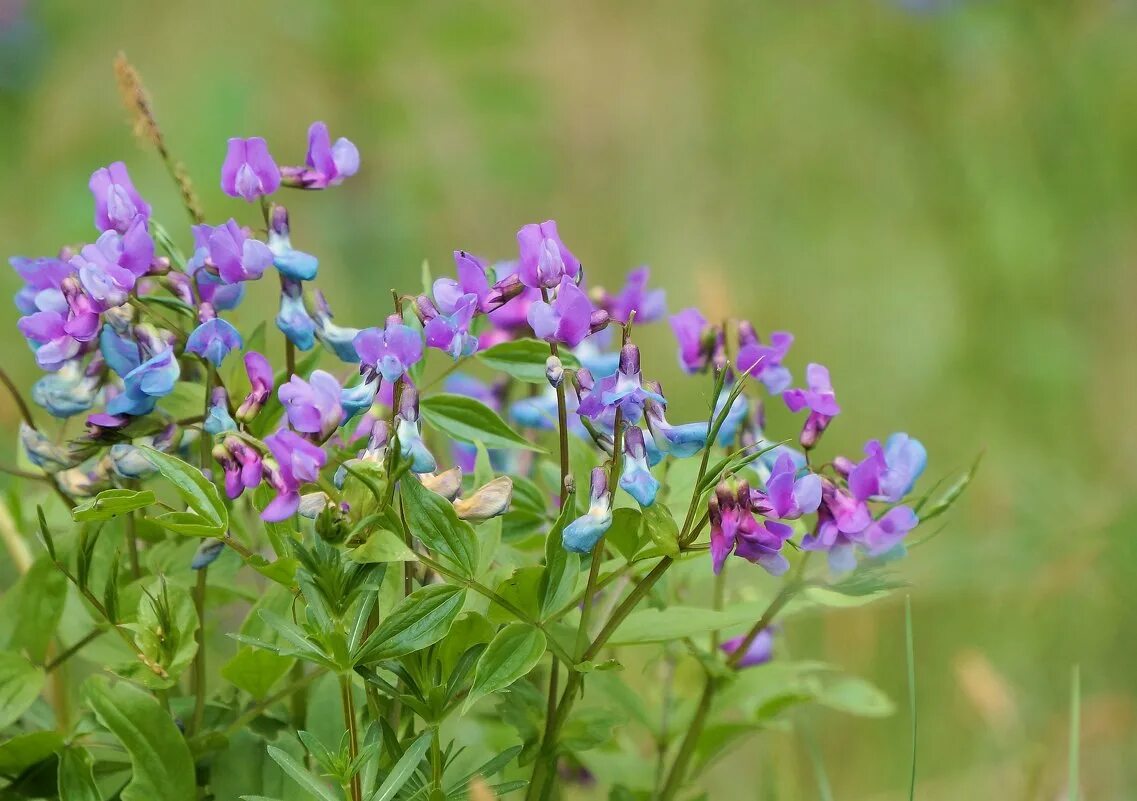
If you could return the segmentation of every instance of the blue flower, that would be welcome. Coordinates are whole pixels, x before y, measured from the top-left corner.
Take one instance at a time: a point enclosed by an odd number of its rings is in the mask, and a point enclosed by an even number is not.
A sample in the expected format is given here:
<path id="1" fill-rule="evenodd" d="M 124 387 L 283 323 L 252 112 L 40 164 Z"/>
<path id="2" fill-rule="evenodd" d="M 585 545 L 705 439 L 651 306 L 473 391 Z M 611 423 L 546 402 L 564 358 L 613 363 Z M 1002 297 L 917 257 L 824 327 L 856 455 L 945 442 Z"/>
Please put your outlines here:
<path id="1" fill-rule="evenodd" d="M 566 550 L 582 554 L 591 553 L 596 544 L 609 528 L 612 522 L 611 497 L 607 487 L 607 476 L 602 468 L 597 467 L 592 470 L 590 485 L 590 505 L 588 511 L 568 524 L 562 533 L 563 543 Z"/>
<path id="2" fill-rule="evenodd" d="M 314 346 L 315 338 L 316 324 L 305 308 L 300 292 L 299 285 L 292 287 L 286 286 L 282 291 L 280 309 L 275 321 L 278 327 L 293 345 L 304 351 L 310 350 Z"/>
<path id="3" fill-rule="evenodd" d="M 112 415 L 130 415 L 135 416 L 147 414 L 155 408 L 158 399 L 172 393 L 180 375 L 180 368 L 172 350 L 167 349 L 160 352 L 129 372 L 124 378 L 125 389 L 107 404 L 107 412 Z"/>
<path id="4" fill-rule="evenodd" d="M 625 462 L 618 484 L 627 492 L 643 507 L 651 506 L 654 502 L 660 486 L 659 482 L 649 471 L 644 434 L 638 426 L 631 426 L 625 431 L 624 440 Z"/>
<path id="5" fill-rule="evenodd" d="M 185 348 L 189 352 L 194 353 L 218 367 L 231 350 L 240 349 L 243 345 L 242 337 L 235 327 L 227 321 L 220 318 L 215 318 L 200 324 L 188 337 Z"/>

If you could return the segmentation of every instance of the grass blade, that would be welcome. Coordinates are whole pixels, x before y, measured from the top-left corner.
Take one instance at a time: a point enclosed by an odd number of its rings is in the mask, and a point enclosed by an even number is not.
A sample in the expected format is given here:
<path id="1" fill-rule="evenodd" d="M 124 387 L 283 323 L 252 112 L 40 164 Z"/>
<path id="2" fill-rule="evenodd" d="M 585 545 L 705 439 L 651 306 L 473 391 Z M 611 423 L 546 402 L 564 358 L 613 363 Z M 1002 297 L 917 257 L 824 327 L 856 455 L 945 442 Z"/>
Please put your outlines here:
<path id="1" fill-rule="evenodd" d="M 906 596 L 905 605 L 906 658 L 907 662 L 911 734 L 911 766 L 909 784 L 909 801 L 913 801 L 915 795 L 916 777 L 918 717 L 917 710 L 914 647 L 910 596 Z"/>
<path id="2" fill-rule="evenodd" d="M 1080 758 L 1080 708 L 1081 704 L 1080 675 L 1080 665 L 1074 665 L 1072 672 L 1070 714 L 1069 746 L 1068 763 L 1068 788 L 1066 796 L 1067 801 L 1077 801 L 1080 797 L 1079 764 Z"/>

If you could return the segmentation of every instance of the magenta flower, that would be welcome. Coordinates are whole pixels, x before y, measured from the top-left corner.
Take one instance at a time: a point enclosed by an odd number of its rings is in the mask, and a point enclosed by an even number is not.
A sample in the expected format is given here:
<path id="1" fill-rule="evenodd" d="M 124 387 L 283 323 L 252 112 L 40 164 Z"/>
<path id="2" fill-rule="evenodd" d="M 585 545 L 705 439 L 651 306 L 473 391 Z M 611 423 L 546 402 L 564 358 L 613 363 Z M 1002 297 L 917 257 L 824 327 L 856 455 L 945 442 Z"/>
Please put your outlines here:
<path id="1" fill-rule="evenodd" d="M 671 316 L 669 321 L 679 346 L 679 364 L 685 372 L 692 374 L 704 370 L 708 365 L 715 339 L 714 330 L 700 312 L 694 308 L 687 308 Z"/>
<path id="2" fill-rule="evenodd" d="M 227 321 L 216 317 L 200 324 L 187 338 L 185 350 L 195 354 L 208 361 L 215 367 L 219 367 L 230 351 L 240 349 L 243 345 L 242 337 L 235 327 Z"/>
<path id="3" fill-rule="evenodd" d="M 135 189 L 123 162 L 115 162 L 107 167 L 99 168 L 90 176 L 89 187 L 95 199 L 95 224 L 99 231 L 113 230 L 124 234 L 137 218 L 141 218 L 144 227 L 149 217 L 151 209 Z"/>
<path id="4" fill-rule="evenodd" d="M 438 309 L 445 314 L 453 313 L 466 295 L 473 294 L 476 298 L 478 311 L 485 312 L 490 311 L 488 302 L 491 290 L 484 266 L 480 260 L 464 251 L 453 252 L 456 268 L 457 280 L 449 278 L 436 279 L 433 284 L 433 297 Z"/>
<path id="5" fill-rule="evenodd" d="M 199 225 L 192 227 L 196 250 L 190 267 L 193 272 L 200 266 L 213 266 L 224 283 L 231 284 L 258 279 L 273 263 L 273 254 L 265 243 L 249 236 L 247 230 L 232 219 L 220 226 Z"/>
<path id="6" fill-rule="evenodd" d="M 765 484 L 765 491 L 751 490 L 750 500 L 752 509 L 764 516 L 782 520 L 792 520 L 816 511 L 822 500 L 822 483 L 820 477 L 807 471 L 801 476 L 792 456 L 784 452 L 779 455 Z"/>
<path id="7" fill-rule="evenodd" d="M 423 329 L 427 346 L 438 349 L 447 353 L 456 360 L 461 357 L 470 355 L 476 351 L 478 346 L 478 339 L 468 331 L 477 307 L 477 295 L 467 294 L 456 302 L 451 311 L 439 311 L 427 319 Z"/>
<path id="8" fill-rule="evenodd" d="M 313 190 L 320 190 L 342 183 L 343 180 L 356 174 L 360 165 L 360 155 L 356 146 L 348 138 L 341 137 L 332 144 L 328 128 L 324 122 L 318 121 L 311 124 L 308 133 L 308 149 L 306 157 L 306 167 L 285 167 L 282 171 L 285 183 L 290 186 Z"/>
<path id="9" fill-rule="evenodd" d="M 820 364 L 811 363 L 807 367 L 806 373 L 809 389 L 788 389 L 783 392 L 783 398 L 788 408 L 795 413 L 805 408 L 810 410 L 800 437 L 800 445 L 807 450 L 813 447 L 830 422 L 840 411 L 831 383 L 828 369 Z"/>
<path id="10" fill-rule="evenodd" d="M 793 341 L 793 335 L 787 332 L 773 332 L 769 345 L 763 345 L 750 322 L 744 321 L 739 325 L 739 348 L 736 363 L 738 369 L 761 381 L 772 395 L 779 395 L 790 386 L 792 379 L 790 372 L 782 364 Z"/>
<path id="11" fill-rule="evenodd" d="M 278 396 L 285 409 L 290 425 L 297 431 L 308 434 L 322 441 L 332 434 L 339 426 L 344 416 L 340 401 L 341 389 L 339 382 L 330 374 L 322 370 L 314 370 L 308 382 L 293 374 L 289 382 L 279 387 Z"/>
<path id="12" fill-rule="evenodd" d="M 721 484 L 709 505 L 709 516 L 711 524 L 710 546 L 713 570 L 716 574 L 720 572 L 727 556 L 733 551 L 735 555 L 761 566 L 772 575 L 783 575 L 790 565 L 780 551 L 783 545 L 793 535 L 793 529 L 788 525 L 770 520 L 757 521 L 750 509 L 749 487 L 743 481 L 735 493 Z"/>
<path id="13" fill-rule="evenodd" d="M 565 277 L 561 281 L 554 300 L 550 304 L 538 299 L 529 306 L 527 317 L 536 337 L 549 342 L 557 342 L 572 347 L 579 345 L 591 332 L 593 307 L 591 302 L 583 291 L 569 278 Z"/>
<path id="14" fill-rule="evenodd" d="M 244 355 L 244 362 L 251 389 L 237 411 L 237 419 L 247 423 L 254 418 L 264 406 L 273 389 L 275 379 L 270 363 L 261 353 L 250 351 Z"/>
<path id="15" fill-rule="evenodd" d="M 249 138 L 229 138 L 227 154 L 222 166 L 221 179 L 221 188 L 227 194 L 233 197 L 240 197 L 251 203 L 263 196 L 271 195 L 278 189 L 281 182 L 281 174 L 267 147 L 265 140 L 259 136 Z"/>
<path id="16" fill-rule="evenodd" d="M 607 297 L 601 305 L 609 312 L 611 319 L 627 324 L 631 312 L 635 311 L 635 322 L 639 324 L 653 322 L 660 319 L 666 315 L 666 292 L 662 289 L 648 290 L 647 285 L 650 275 L 650 267 L 642 266 L 629 273 L 625 287 L 616 295 Z"/>
<path id="17" fill-rule="evenodd" d="M 883 447 L 878 440 L 870 440 L 864 448 L 867 458 L 853 468 L 848 475 L 849 487 L 858 497 L 895 503 L 901 500 L 910 490 L 925 468 L 927 456 L 924 446 L 918 441 L 903 433 L 890 435 Z"/>
<path id="18" fill-rule="evenodd" d="M 378 374 L 387 382 L 395 382 L 423 358 L 423 344 L 421 334 L 413 328 L 402 323 L 400 315 L 389 315 L 385 329 L 371 328 L 362 330 L 353 340 L 353 345 L 361 361 L 361 370 L 367 378 Z"/>
<path id="19" fill-rule="evenodd" d="M 767 663 L 773 659 L 773 629 L 769 627 L 761 630 L 753 640 L 745 653 L 736 664 L 739 669 L 756 666 Z M 720 645 L 720 650 L 729 655 L 733 654 L 743 645 L 747 635 L 741 635 L 724 642 Z"/>
<path id="20" fill-rule="evenodd" d="M 320 447 L 289 430 L 283 429 L 264 439 L 272 454 L 274 462 L 266 463 L 264 467 L 270 486 L 278 493 L 261 514 L 262 519 L 269 522 L 283 521 L 295 514 L 300 504 L 299 488 L 305 483 L 315 482 L 318 478 L 320 471 L 327 463 L 327 456 Z"/>
<path id="21" fill-rule="evenodd" d="M 488 318 L 494 329 L 483 335 L 482 347 L 486 347 L 523 335 L 528 326 L 527 316 L 530 305 L 542 299 L 539 289 L 523 285 L 517 273 L 518 261 L 497 263 L 493 267 L 497 281 L 496 287 L 503 287 L 516 283 L 521 284 L 514 294 L 510 293 L 499 305 L 491 295 L 490 304 L 497 306 L 488 313 Z"/>
<path id="22" fill-rule="evenodd" d="M 521 228 L 517 235 L 520 257 L 520 261 L 518 273 L 524 285 L 536 288 L 552 288 L 558 286 L 564 276 L 574 279 L 580 274 L 580 263 L 562 242 L 558 234 L 556 223 L 550 220 L 540 224 L 529 224 Z"/>

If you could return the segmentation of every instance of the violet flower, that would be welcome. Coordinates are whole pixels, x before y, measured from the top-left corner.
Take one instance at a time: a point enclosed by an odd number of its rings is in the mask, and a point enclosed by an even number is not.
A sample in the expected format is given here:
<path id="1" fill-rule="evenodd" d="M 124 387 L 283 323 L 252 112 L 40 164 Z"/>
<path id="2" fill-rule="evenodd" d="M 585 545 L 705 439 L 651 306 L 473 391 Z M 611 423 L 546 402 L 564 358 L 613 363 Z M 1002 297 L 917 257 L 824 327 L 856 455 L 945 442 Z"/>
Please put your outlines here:
<path id="1" fill-rule="evenodd" d="M 800 445 L 807 450 L 813 448 L 831 420 L 840 410 L 831 383 L 828 369 L 820 364 L 810 363 L 806 370 L 808 389 L 788 389 L 783 392 L 783 398 L 790 411 L 795 413 L 809 407 L 810 413 L 803 427 L 800 438 Z"/>
<path id="2" fill-rule="evenodd" d="M 770 662 L 773 657 L 773 628 L 767 627 L 758 632 L 745 653 L 735 664 L 740 669 L 764 664 Z M 745 634 L 723 642 L 719 647 L 725 654 L 732 655 L 742 646 L 746 638 Z"/>
<path id="3" fill-rule="evenodd" d="M 764 516 L 784 520 L 798 519 L 804 514 L 811 514 L 816 511 L 822 500 L 822 483 L 820 477 L 807 471 L 804 475 L 798 477 L 799 470 L 790 454 L 783 453 L 777 459 L 770 474 L 765 483 L 765 490 L 752 490 L 750 497 L 751 508 Z"/>
<path id="4" fill-rule="evenodd" d="M 624 433 L 624 449 L 625 459 L 618 485 L 627 492 L 643 507 L 650 507 L 654 502 L 660 486 L 659 482 L 650 472 L 647 459 L 647 453 L 643 431 L 637 426 L 629 426 Z"/>
<path id="5" fill-rule="evenodd" d="M 67 304 L 60 289 L 62 281 L 75 271 L 73 266 L 63 259 L 50 257 L 31 258 L 21 257 L 13 257 L 8 261 L 25 283 L 15 296 L 15 303 L 21 314 L 28 315 L 41 311 L 67 312 Z"/>
<path id="6" fill-rule="evenodd" d="M 848 479 L 850 488 L 859 497 L 895 503 L 899 501 L 907 494 L 925 469 L 927 458 L 926 450 L 920 442 L 903 433 L 895 433 L 888 438 L 882 448 L 879 440 L 870 440 L 863 449 L 868 457 L 850 471 Z"/>
<path id="7" fill-rule="evenodd" d="M 668 319 L 679 346 L 679 364 L 684 371 L 691 374 L 705 370 L 709 362 L 712 348 L 715 340 L 714 329 L 696 308 L 685 308 Z"/>
<path id="8" fill-rule="evenodd" d="M 219 317 L 215 317 L 200 324 L 188 337 L 185 346 L 186 351 L 197 355 L 209 362 L 215 367 L 219 367 L 229 352 L 243 348 L 243 340 L 237 329 L 229 322 Z"/>
<path id="9" fill-rule="evenodd" d="M 477 308 L 477 295 L 467 294 L 458 300 L 450 312 L 442 311 L 426 320 L 424 327 L 425 342 L 428 346 L 447 353 L 455 360 L 473 353 L 478 349 L 478 338 L 469 333 L 469 328 Z"/>
<path id="10" fill-rule="evenodd" d="M 221 226 L 197 225 L 192 228 L 196 250 L 187 268 L 191 272 L 195 272 L 202 266 L 213 266 L 223 283 L 230 284 L 259 279 L 273 263 L 273 254 L 266 243 L 249 236 L 248 231 L 231 219 Z"/>
<path id="11" fill-rule="evenodd" d="M 95 224 L 99 231 L 115 230 L 123 234 L 137 218 L 141 218 L 144 224 L 149 217 L 151 209 L 136 190 L 123 162 L 116 162 L 97 170 L 90 176 L 89 187 L 95 199 Z"/>
<path id="12" fill-rule="evenodd" d="M 48 411 L 52 416 L 64 419 L 89 410 L 93 405 L 102 382 L 103 361 L 97 358 L 91 361 L 91 366 L 85 369 L 81 361 L 77 359 L 63 363 L 58 371 L 49 373 L 36 381 L 31 390 L 32 400 Z"/>
<path id="13" fill-rule="evenodd" d="M 772 395 L 780 394 L 789 387 L 792 381 L 791 373 L 782 364 L 793 341 L 793 335 L 787 332 L 772 332 L 769 345 L 763 345 L 750 322 L 744 321 L 739 325 L 739 349 L 736 360 L 736 368 L 761 381 Z"/>
<path id="14" fill-rule="evenodd" d="M 302 298 L 302 286 L 299 281 L 282 278 L 280 308 L 275 321 L 278 328 L 295 347 L 304 351 L 310 350 L 315 344 L 316 323 L 309 314 Z"/>
<path id="15" fill-rule="evenodd" d="M 228 148 L 221 172 L 221 188 L 227 194 L 233 197 L 240 197 L 251 203 L 263 196 L 271 195 L 278 189 L 281 182 L 281 174 L 267 147 L 265 140 L 259 136 L 249 138 L 229 138 Z"/>
<path id="16" fill-rule="evenodd" d="M 710 546 L 713 569 L 716 574 L 720 572 L 727 556 L 733 551 L 735 555 L 759 565 L 772 575 L 783 575 L 790 565 L 780 552 L 784 542 L 792 536 L 793 530 L 790 526 L 771 520 L 757 521 L 750 510 L 749 487 L 742 481 L 735 492 L 724 484 L 720 484 L 708 505 L 711 525 Z"/>
<path id="17" fill-rule="evenodd" d="M 244 362 L 251 389 L 238 409 L 236 416 L 238 420 L 247 423 L 254 419 L 263 407 L 273 390 L 275 378 L 271 366 L 266 358 L 261 353 L 250 351 L 244 355 Z"/>
<path id="18" fill-rule="evenodd" d="M 360 155 L 356 146 L 348 138 L 341 137 L 333 144 L 326 124 L 320 120 L 311 124 L 308 133 L 308 149 L 306 157 L 306 167 L 285 167 L 282 171 L 285 184 L 292 187 L 313 190 L 321 190 L 341 183 L 346 178 L 356 174 L 360 165 Z"/>
<path id="19" fill-rule="evenodd" d="M 436 472 L 437 462 L 424 443 L 421 434 L 417 391 L 410 383 L 405 383 L 401 392 L 399 410 L 396 420 L 396 433 L 399 445 L 401 458 L 409 462 L 411 472 L 418 474 Z"/>
<path id="20" fill-rule="evenodd" d="M 171 393 L 180 376 L 180 367 L 172 349 L 165 349 L 151 357 L 129 372 L 123 379 L 125 388 L 107 404 L 107 412 L 111 415 L 124 415 L 137 416 L 147 414 L 155 408 L 158 399 Z"/>
<path id="21" fill-rule="evenodd" d="M 260 515 L 266 522 L 279 522 L 294 516 L 300 504 L 299 488 L 304 484 L 317 481 L 320 471 L 327 464 L 327 455 L 320 447 L 291 431 L 283 429 L 263 440 L 273 455 L 274 462 L 265 463 L 264 468 L 269 484 L 278 493 Z"/>
<path id="22" fill-rule="evenodd" d="M 580 273 L 580 263 L 560 239 L 555 221 L 550 220 L 540 224 L 528 224 L 521 228 L 517 235 L 520 256 L 518 273 L 523 284 L 529 287 L 550 289 L 559 285 L 565 276 L 575 280 Z"/>
<path id="23" fill-rule="evenodd" d="M 278 397 L 286 412 L 289 423 L 297 431 L 308 434 L 321 441 L 330 436 L 340 425 L 344 417 L 341 401 L 341 388 L 339 382 L 330 374 L 322 370 L 314 370 L 308 382 L 295 375 L 278 389 Z"/>
<path id="24" fill-rule="evenodd" d="M 666 314 L 666 294 L 664 289 L 648 290 L 647 285 L 650 275 L 650 267 L 642 266 L 630 272 L 625 286 L 618 294 L 604 298 L 601 304 L 613 319 L 621 323 L 627 323 L 632 312 L 635 311 L 635 323 L 640 324 L 649 323 L 663 318 Z"/>
<path id="25" fill-rule="evenodd" d="M 18 329 L 34 350 L 37 363 L 43 370 L 56 371 L 79 354 L 81 349 L 81 343 L 68 333 L 66 329 L 67 318 L 57 312 L 44 311 L 35 313 L 21 318 L 17 324 Z"/>
<path id="26" fill-rule="evenodd" d="M 884 555 L 899 545 L 905 536 L 918 525 L 919 521 L 915 512 L 907 506 L 897 506 L 885 512 L 866 527 L 861 536 L 865 551 L 869 556 L 876 557 Z"/>
<path id="27" fill-rule="evenodd" d="M 264 465 L 261 453 L 237 436 L 226 436 L 222 442 L 215 445 L 212 451 L 212 456 L 221 466 L 223 470 L 226 494 L 231 500 L 237 498 L 247 489 L 254 489 L 261 483 L 264 473 Z"/>
<path id="28" fill-rule="evenodd" d="M 277 204 L 273 204 L 267 246 L 272 255 L 272 262 L 283 276 L 298 281 L 307 281 L 315 278 L 318 271 L 318 259 L 313 255 L 295 249 L 291 246 L 289 216 L 286 208 Z"/>
<path id="29" fill-rule="evenodd" d="M 388 316 L 385 328 L 370 328 L 360 331 L 353 340 L 353 346 L 361 361 L 361 371 L 366 376 L 380 375 L 384 381 L 394 383 L 406 373 L 423 358 L 423 336 L 413 328 L 403 323 L 401 315 L 393 314 Z"/>
<path id="30" fill-rule="evenodd" d="M 645 402 L 649 400 L 659 403 L 665 403 L 663 396 L 652 389 L 645 389 L 642 383 L 640 371 L 640 354 L 637 346 L 629 342 L 621 348 L 620 364 L 616 374 L 596 381 L 595 386 L 581 398 L 579 413 L 594 420 L 609 411 L 621 410 L 625 421 L 632 424 L 638 423 L 642 416 Z"/>
<path id="31" fill-rule="evenodd" d="M 561 281 L 554 300 L 549 304 L 540 299 L 530 305 L 527 315 L 527 319 L 537 338 L 550 342 L 562 343 L 570 347 L 578 346 L 591 332 L 593 306 L 586 294 L 569 278 L 565 277 Z"/>
<path id="32" fill-rule="evenodd" d="M 484 313 L 490 311 L 489 302 L 491 290 L 484 265 L 478 258 L 464 251 L 458 250 L 453 253 L 456 268 L 457 280 L 449 278 L 440 278 L 433 281 L 432 292 L 434 300 L 439 310 L 445 313 L 453 313 L 466 295 L 473 294 L 476 298 L 477 310 Z"/>
<path id="33" fill-rule="evenodd" d="M 665 404 L 649 401 L 645 405 L 646 417 L 653 435 L 653 440 L 660 450 L 676 458 L 686 458 L 699 452 L 706 444 L 709 432 L 707 422 L 695 422 L 673 425 L 668 422 L 665 415 Z"/>
<path id="34" fill-rule="evenodd" d="M 600 539 L 612 524 L 611 494 L 608 490 L 607 474 L 602 467 L 594 467 L 590 477 L 590 504 L 587 512 L 569 523 L 563 530 L 562 536 L 565 549 L 572 552 L 584 554 L 591 553 Z"/>

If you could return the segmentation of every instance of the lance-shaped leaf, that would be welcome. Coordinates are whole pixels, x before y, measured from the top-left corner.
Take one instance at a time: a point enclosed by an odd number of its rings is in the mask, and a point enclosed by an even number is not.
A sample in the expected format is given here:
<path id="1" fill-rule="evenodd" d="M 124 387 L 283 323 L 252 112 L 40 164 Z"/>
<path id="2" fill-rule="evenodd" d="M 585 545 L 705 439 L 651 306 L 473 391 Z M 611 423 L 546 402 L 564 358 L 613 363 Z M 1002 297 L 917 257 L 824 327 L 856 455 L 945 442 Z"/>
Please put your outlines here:
<path id="1" fill-rule="evenodd" d="M 481 441 L 488 449 L 528 449 L 540 452 L 544 451 L 512 430 L 491 408 L 473 398 L 455 394 L 441 393 L 420 400 L 420 412 L 424 420 L 435 429 L 456 439 L 471 443 Z"/>
<path id="2" fill-rule="evenodd" d="M 367 664 L 395 658 L 420 650 L 439 641 L 446 635 L 465 602 L 465 588 L 439 584 L 420 588 L 401 601 L 363 644 L 354 658 L 355 664 Z"/>
<path id="3" fill-rule="evenodd" d="M 80 522 L 106 520 L 148 506 L 156 501 L 156 495 L 151 490 L 108 489 L 72 509 L 73 520 Z"/>
<path id="4" fill-rule="evenodd" d="M 478 542 L 472 526 L 458 517 L 451 503 L 439 495 L 428 490 L 414 478 L 407 476 L 400 482 L 407 524 L 413 534 L 428 548 L 439 555 L 465 577 L 473 578 L 478 565 Z"/>
<path id="5" fill-rule="evenodd" d="M 543 620 L 559 609 L 571 599 L 574 593 L 580 570 L 580 559 L 578 554 L 567 551 L 564 547 L 562 534 L 565 527 L 575 516 L 574 490 L 568 493 L 555 523 L 546 538 L 545 547 L 545 564 L 538 588 L 540 615 Z"/>
<path id="6" fill-rule="evenodd" d="M 513 623 L 504 627 L 496 636 L 480 657 L 476 666 L 474 682 L 464 705 L 464 711 L 485 696 L 506 688 L 528 673 L 540 660 L 546 649 L 546 638 L 542 632 L 529 624 Z"/>
<path id="7" fill-rule="evenodd" d="M 501 343 L 476 353 L 476 358 L 491 369 L 507 373 L 514 378 L 529 383 L 547 385 L 546 362 L 550 354 L 548 343 L 532 339 L 520 339 Z M 564 369 L 579 369 L 580 365 L 579 361 L 573 354 L 562 350 L 559 356 Z"/>
<path id="8" fill-rule="evenodd" d="M 204 525 L 212 535 L 219 535 L 228 529 L 228 513 L 215 486 L 197 469 L 180 459 L 145 445 L 138 446 L 166 480 L 171 483 L 190 509 L 202 519 Z M 180 520 L 174 521 L 183 526 L 189 521 Z M 171 516 L 163 515 L 158 522 Z"/>

